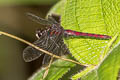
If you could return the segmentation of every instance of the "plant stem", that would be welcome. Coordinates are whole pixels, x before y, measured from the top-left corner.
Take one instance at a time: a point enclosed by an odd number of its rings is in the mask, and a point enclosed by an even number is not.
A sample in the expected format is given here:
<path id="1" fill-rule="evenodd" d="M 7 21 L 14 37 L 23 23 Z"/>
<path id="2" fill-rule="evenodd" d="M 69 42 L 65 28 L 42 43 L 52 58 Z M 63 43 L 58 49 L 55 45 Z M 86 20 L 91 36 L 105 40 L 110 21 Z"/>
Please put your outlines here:
<path id="1" fill-rule="evenodd" d="M 89 65 L 85 65 L 73 60 L 60 57 L 61 56 L 54 55 L 54 54 L 42 49 L 31 43 L 25 40 L 11 34 L 1 31 L 0 30 L 0 35 L 3 34 L 4 35 L 12 38 L 18 40 L 31 46 L 38 50 L 43 52 L 49 55 L 54 57 L 55 58 L 61 59 L 65 61 L 74 62 L 72 63 L 78 64 L 83 66 L 87 66 Z"/>

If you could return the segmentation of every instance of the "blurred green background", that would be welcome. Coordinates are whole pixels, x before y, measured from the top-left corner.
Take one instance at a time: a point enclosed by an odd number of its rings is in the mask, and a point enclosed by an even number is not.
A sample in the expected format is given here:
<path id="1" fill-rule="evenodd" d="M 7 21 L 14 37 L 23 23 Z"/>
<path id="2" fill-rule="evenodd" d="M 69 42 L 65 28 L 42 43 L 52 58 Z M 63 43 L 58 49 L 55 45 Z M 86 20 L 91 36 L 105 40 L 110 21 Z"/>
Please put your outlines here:
<path id="1" fill-rule="evenodd" d="M 35 41 L 37 39 L 35 36 L 35 30 L 44 26 L 41 25 L 36 23 L 29 19 L 28 18 L 25 14 L 25 13 L 30 12 L 39 16 L 43 18 L 45 18 L 45 17 L 47 13 L 50 9 L 58 0 L 0 0 L 0 31 L 4 31 L 15 35 L 24 39 L 31 42 Z M 0 80 L 26 80 L 36 71 L 40 68 L 42 60 L 42 57 L 32 62 L 28 63 L 24 62 L 22 55 L 23 49 L 28 46 L 27 45 L 16 40 L 10 38 L 3 35 L 1 35 L 0 38 Z"/>

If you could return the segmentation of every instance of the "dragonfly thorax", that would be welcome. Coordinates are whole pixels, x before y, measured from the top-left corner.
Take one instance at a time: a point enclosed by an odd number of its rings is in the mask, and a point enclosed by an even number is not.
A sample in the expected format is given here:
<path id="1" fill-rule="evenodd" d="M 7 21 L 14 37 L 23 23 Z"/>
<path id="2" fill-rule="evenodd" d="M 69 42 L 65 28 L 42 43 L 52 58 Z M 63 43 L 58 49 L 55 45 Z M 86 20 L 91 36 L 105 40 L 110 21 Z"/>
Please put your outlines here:
<path id="1" fill-rule="evenodd" d="M 49 37 L 51 37 L 59 35 L 63 35 L 64 31 L 64 29 L 58 24 L 53 24 L 52 26 L 46 29 L 42 30 L 40 29 L 36 30 L 36 36 L 38 39 L 43 35 L 49 35 Z"/>

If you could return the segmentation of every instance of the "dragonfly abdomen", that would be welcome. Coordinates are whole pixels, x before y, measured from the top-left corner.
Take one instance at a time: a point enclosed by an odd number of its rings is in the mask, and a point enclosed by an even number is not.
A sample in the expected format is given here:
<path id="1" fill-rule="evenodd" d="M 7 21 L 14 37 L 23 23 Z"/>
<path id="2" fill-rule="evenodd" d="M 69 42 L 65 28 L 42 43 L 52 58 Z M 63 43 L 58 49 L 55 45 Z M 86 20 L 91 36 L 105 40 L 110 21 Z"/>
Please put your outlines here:
<path id="1" fill-rule="evenodd" d="M 85 37 L 83 36 L 87 37 L 91 37 L 103 39 L 110 39 L 111 37 L 112 36 L 98 34 L 87 33 L 74 31 L 72 30 L 64 30 L 64 33 L 68 36 L 81 36 Z"/>

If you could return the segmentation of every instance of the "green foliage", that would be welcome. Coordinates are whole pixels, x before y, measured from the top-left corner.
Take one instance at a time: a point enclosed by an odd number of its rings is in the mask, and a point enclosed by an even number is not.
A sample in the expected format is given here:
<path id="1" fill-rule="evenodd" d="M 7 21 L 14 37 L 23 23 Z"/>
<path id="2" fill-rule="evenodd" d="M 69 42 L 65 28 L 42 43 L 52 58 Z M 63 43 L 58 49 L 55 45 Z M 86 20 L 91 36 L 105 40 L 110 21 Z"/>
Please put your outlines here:
<path id="1" fill-rule="evenodd" d="M 57 80 L 63 76 L 68 70 L 71 70 L 69 69 L 73 67 L 76 65 L 71 62 L 69 62 L 61 60 L 57 60 L 54 62 L 53 63 L 50 67 L 49 70 L 47 77 L 43 80 Z M 42 79 L 43 75 L 45 71 L 45 69 L 41 68 L 40 70 L 33 75 L 30 79 L 31 80 L 38 80 Z M 71 57 L 69 56 L 64 57 L 67 58 L 71 59 Z"/>
<path id="2" fill-rule="evenodd" d="M 85 76 L 82 77 L 81 80 L 116 80 L 118 75 L 118 72 L 120 68 L 120 43 L 118 43 L 109 53 L 100 65 L 95 68 L 96 69 L 92 71 Z"/>
<path id="3" fill-rule="evenodd" d="M 99 80 L 116 80 L 116 78 L 118 75 L 118 71 L 120 67 L 120 42 L 118 45 L 117 44 L 113 50 L 111 50 L 111 51 L 104 61 L 103 61 L 99 67 L 98 66 L 97 72 Z"/>
<path id="4" fill-rule="evenodd" d="M 78 73 L 72 76 L 68 76 L 75 80 L 79 78 L 80 78 L 83 80 L 116 80 L 117 75 L 120 67 L 120 59 L 119 61 L 120 55 L 120 50 L 119 52 L 120 45 L 118 44 L 120 37 L 119 38 L 120 28 L 120 16 L 120 5 L 119 7 L 120 0 L 62 0 L 54 6 L 48 14 L 55 13 L 62 15 L 62 19 L 61 23 L 64 28 L 66 29 L 70 29 L 83 32 L 99 34 L 106 34 L 113 37 L 109 40 L 96 39 L 86 38 L 74 38 L 66 39 L 64 40 L 67 45 L 68 45 L 69 49 L 72 54 L 72 56 L 82 64 L 86 64 L 91 66 L 87 67 L 83 70 L 78 70 Z M 62 68 L 60 68 L 56 70 L 55 67 L 52 70 L 52 65 L 48 74 L 47 79 L 52 80 L 57 80 L 62 77 L 65 73 L 69 71 L 71 67 L 67 68 L 68 69 Z M 58 61 L 58 62 L 54 62 L 54 65 L 59 66 L 76 66 L 72 63 L 61 60 L 63 61 L 59 60 Z M 59 61 L 63 63 L 61 63 L 58 65 Z M 117 44 L 117 45 L 115 48 L 114 46 Z M 111 50 L 109 53 L 107 52 L 110 50 Z M 38 79 L 34 79 L 32 80 L 36 80 Z M 64 64 L 64 61 L 65 63 L 67 64 Z M 75 70 L 72 71 L 75 72 Z M 38 77 L 37 75 L 36 78 Z"/>
<path id="5" fill-rule="evenodd" d="M 111 19 L 111 15 L 107 15 L 104 13 L 113 14 L 112 11 L 110 13 L 109 10 L 103 10 L 105 5 L 106 7 L 108 2 L 109 1 L 101 2 L 101 0 L 87 0 L 83 1 L 79 0 L 67 0 L 65 5 L 65 9 L 62 18 L 62 26 L 66 29 L 70 29 L 78 31 L 92 33 L 101 34 L 105 34 L 109 35 L 113 37 L 119 29 L 119 27 L 115 26 L 112 28 L 113 27 L 109 24 L 107 24 L 108 22 L 115 20 L 113 19 L 115 18 Z M 71 50 L 72 56 L 74 56 L 80 63 L 87 64 L 93 64 L 95 65 L 99 63 L 100 61 L 100 55 L 101 57 L 103 53 L 106 46 L 109 42 L 109 40 L 101 40 L 95 39 L 77 38 L 72 38 L 74 39 L 69 39 L 65 41 L 69 46 L 70 52 Z M 109 4 L 109 7 L 112 7 L 112 1 L 110 0 L 111 6 Z M 115 17 L 118 17 L 118 15 L 114 14 Z M 108 28 L 110 28 L 111 26 L 112 30 Z M 107 21 L 106 19 L 107 16 Z M 113 24 L 112 22 L 110 23 Z M 117 8 L 117 5 L 116 6 Z"/>
<path id="6" fill-rule="evenodd" d="M 60 0 L 62 1 L 59 1 L 56 5 L 52 7 L 50 11 L 49 10 L 48 15 L 53 14 L 54 13 L 58 15 L 62 15 L 64 8 L 65 0 Z"/>
<path id="7" fill-rule="evenodd" d="M 72 77 L 73 80 L 75 80 L 85 75 L 86 75 L 86 73 L 90 71 L 90 70 L 94 68 L 94 66 L 90 66 L 81 72 L 73 76 Z M 89 76 L 90 76 L 90 75 L 89 74 Z"/>
<path id="8" fill-rule="evenodd" d="M 30 5 L 36 4 L 41 5 L 45 5 L 52 4 L 58 1 L 59 0 L 0 0 L 0 5 L 27 5 L 25 4 L 29 5 L 32 4 Z"/>

